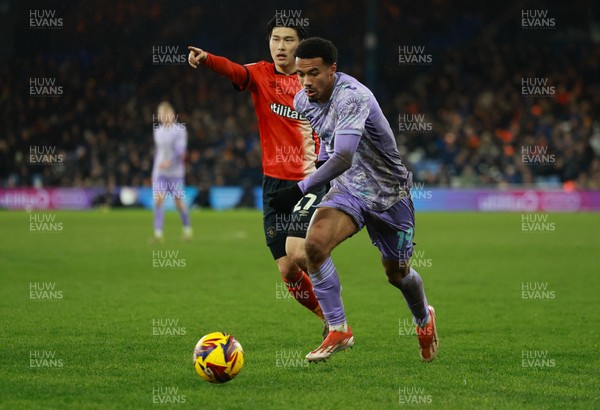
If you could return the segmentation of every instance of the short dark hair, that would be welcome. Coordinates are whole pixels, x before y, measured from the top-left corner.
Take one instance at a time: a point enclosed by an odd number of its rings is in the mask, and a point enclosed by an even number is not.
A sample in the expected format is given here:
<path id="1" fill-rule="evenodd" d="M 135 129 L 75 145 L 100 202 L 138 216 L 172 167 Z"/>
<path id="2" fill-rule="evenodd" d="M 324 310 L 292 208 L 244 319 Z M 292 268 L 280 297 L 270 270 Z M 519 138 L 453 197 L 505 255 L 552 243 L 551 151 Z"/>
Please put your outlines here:
<path id="1" fill-rule="evenodd" d="M 322 58 L 324 63 L 328 65 L 331 65 L 337 62 L 338 54 L 337 49 L 331 41 L 318 37 L 311 37 L 301 42 L 295 52 L 295 57 L 304 59 L 315 58 Z"/>
<path id="2" fill-rule="evenodd" d="M 284 27 L 294 29 L 296 32 L 300 41 L 305 40 L 308 36 L 308 32 L 307 27 L 302 25 L 298 25 L 294 24 L 293 19 L 287 19 L 290 21 L 286 23 L 286 19 L 281 19 L 276 15 L 271 18 L 267 24 L 267 39 L 270 39 L 272 33 L 275 27 Z"/>

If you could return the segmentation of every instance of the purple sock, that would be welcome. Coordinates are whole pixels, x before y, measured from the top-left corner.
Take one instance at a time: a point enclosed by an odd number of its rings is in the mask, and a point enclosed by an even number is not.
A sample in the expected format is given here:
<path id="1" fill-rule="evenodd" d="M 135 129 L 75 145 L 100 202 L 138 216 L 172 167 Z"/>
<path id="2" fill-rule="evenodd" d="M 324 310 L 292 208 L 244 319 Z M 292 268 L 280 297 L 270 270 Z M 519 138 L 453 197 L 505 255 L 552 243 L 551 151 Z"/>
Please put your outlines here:
<path id="1" fill-rule="evenodd" d="M 334 326 L 345 322 L 346 318 L 341 297 L 341 289 L 338 275 L 334 265 L 329 256 L 316 272 L 308 272 L 313 284 L 315 294 L 318 300 L 325 317 L 330 326 Z"/>
<path id="2" fill-rule="evenodd" d="M 162 231 L 163 227 L 164 213 L 162 205 L 161 207 L 155 206 L 154 209 L 154 229 L 160 231 Z"/>
<path id="3" fill-rule="evenodd" d="M 183 210 L 179 212 L 182 223 L 184 227 L 189 227 L 190 225 L 189 214 L 187 209 L 185 207 Z"/>
<path id="4" fill-rule="evenodd" d="M 406 301 L 409 308 L 413 315 L 414 319 L 417 324 L 422 324 L 426 323 L 429 314 L 428 303 L 426 298 L 422 281 L 420 276 L 414 269 L 410 268 L 409 274 L 402 279 L 400 283 L 400 289 Z"/>

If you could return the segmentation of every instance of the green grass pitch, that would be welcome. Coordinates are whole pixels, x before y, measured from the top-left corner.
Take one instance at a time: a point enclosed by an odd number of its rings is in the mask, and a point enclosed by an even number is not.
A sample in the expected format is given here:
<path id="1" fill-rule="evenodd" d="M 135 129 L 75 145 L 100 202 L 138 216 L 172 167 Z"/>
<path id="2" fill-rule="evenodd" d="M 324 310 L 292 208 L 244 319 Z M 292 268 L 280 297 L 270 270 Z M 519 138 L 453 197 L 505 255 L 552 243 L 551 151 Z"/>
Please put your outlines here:
<path id="1" fill-rule="evenodd" d="M 357 342 L 352 350 L 334 355 L 328 362 L 309 366 L 300 359 L 320 343 L 321 323 L 286 295 L 263 238 L 261 214 L 257 211 L 191 212 L 195 235 L 191 243 L 180 242 L 180 223 L 176 213 L 167 213 L 164 245 L 148 245 L 152 221 L 150 211 L 39 212 L 54 218 L 53 232 L 32 230 L 27 212 L 0 212 L 0 257 L 2 325 L 0 329 L 0 407 L 8 409 L 33 408 L 79 409 L 108 408 L 306 409 L 489 408 L 600 408 L 599 307 L 600 271 L 598 267 L 600 214 L 548 214 L 544 231 L 522 233 L 521 214 L 417 213 L 417 269 L 423 277 L 429 302 L 436 307 L 441 350 L 437 359 L 430 364 L 419 362 L 416 337 L 411 331 L 409 311 L 400 293 L 386 282 L 377 253 L 364 231 L 344 243 L 333 255 L 342 283 L 345 308 Z M 210 385 L 196 375 L 191 362 L 193 347 L 201 336 L 217 329 L 233 333 L 245 349 L 245 367 L 236 379 L 224 385 Z M 167 260 L 170 267 L 152 267 Z"/>

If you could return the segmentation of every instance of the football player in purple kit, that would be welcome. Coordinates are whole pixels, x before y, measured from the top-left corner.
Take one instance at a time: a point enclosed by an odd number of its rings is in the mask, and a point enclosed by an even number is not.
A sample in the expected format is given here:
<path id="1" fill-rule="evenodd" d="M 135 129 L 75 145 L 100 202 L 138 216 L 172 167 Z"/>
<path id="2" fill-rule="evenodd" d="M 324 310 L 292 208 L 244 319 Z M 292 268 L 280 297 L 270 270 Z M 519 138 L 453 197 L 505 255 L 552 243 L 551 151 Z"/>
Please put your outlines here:
<path id="1" fill-rule="evenodd" d="M 296 185 L 274 192 L 270 204 L 279 211 L 290 212 L 300 198 L 329 182 L 332 187 L 320 204 L 310 223 L 305 245 L 309 273 L 318 299 L 329 325 L 329 334 L 319 347 L 306 355 L 307 360 L 313 362 L 327 360 L 331 354 L 353 346 L 354 337 L 346 321 L 338 275 L 330 256 L 334 248 L 366 226 L 372 242 L 381 252 L 383 266 L 389 282 L 401 291 L 413 315 L 416 326 L 421 360 L 430 361 L 436 357 L 438 348 L 434 309 L 428 304 L 420 275 L 410 266 L 415 228 L 413 201 L 411 197 L 412 175 L 402 163 L 391 128 L 374 96 L 368 88 L 349 75 L 336 71 L 337 49 L 330 41 L 319 38 L 311 38 L 301 42 L 296 51 L 297 74 L 303 89 L 295 95 L 294 108 L 307 118 L 321 140 L 321 158 L 327 160 L 317 171 Z"/>
<path id="2" fill-rule="evenodd" d="M 183 240 L 191 240 L 192 230 L 188 211 L 184 202 L 185 196 L 184 186 L 185 164 L 185 155 L 187 144 L 187 132 L 184 124 L 177 122 L 175 112 L 170 103 L 165 101 L 160 103 L 157 110 L 158 123 L 154 127 L 154 140 L 156 147 L 152 175 L 152 181 L 154 204 L 154 234 L 153 241 L 161 243 L 164 241 L 163 230 L 164 217 L 163 204 L 165 199 L 170 196 L 174 199 L 176 207 L 180 215 L 183 225 Z"/>

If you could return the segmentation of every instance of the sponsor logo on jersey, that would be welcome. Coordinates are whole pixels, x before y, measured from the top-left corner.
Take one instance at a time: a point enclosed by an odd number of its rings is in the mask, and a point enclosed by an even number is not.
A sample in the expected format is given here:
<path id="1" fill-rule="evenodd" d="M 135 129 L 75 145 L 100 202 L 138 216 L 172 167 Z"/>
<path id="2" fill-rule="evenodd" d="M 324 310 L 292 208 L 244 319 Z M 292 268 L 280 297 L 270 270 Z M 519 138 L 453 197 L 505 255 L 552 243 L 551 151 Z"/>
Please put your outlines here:
<path id="1" fill-rule="evenodd" d="M 296 111 L 288 106 L 276 103 L 270 104 L 270 109 L 276 114 L 288 118 L 302 120 L 306 120 L 306 117 Z"/>

